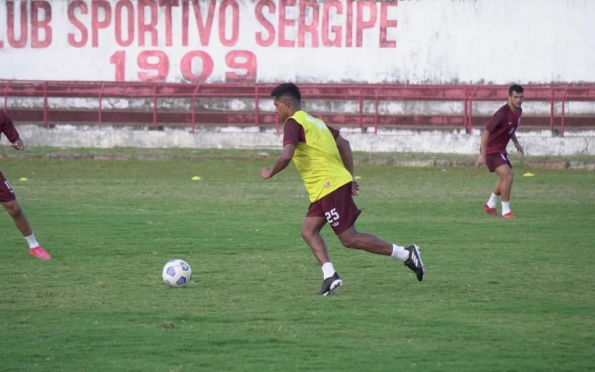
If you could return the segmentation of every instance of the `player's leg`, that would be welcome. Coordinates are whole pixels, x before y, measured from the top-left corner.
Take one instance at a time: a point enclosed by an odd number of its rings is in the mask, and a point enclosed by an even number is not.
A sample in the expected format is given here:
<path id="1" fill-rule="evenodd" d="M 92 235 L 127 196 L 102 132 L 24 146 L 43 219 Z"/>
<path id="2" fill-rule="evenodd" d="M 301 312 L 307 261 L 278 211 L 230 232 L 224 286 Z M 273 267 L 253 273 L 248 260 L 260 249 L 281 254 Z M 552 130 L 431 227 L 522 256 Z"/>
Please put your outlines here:
<path id="1" fill-rule="evenodd" d="M 393 245 L 374 235 L 357 231 L 355 227 L 355 223 L 361 212 L 357 207 L 351 193 L 351 183 L 340 188 L 332 193 L 321 199 L 321 207 L 325 213 L 327 220 L 344 247 L 362 250 L 372 253 L 388 256 L 392 256 L 394 249 Z M 405 261 L 407 258 L 406 252 L 402 248 L 397 257 Z"/>
<path id="2" fill-rule="evenodd" d="M 51 257 L 40 245 L 37 241 L 35 236 L 31 228 L 26 215 L 16 200 L 13 200 L 8 202 L 1 202 L 1 203 L 12 218 L 16 227 L 21 233 L 29 245 L 30 249 L 29 251 L 31 256 L 44 260 L 49 260 Z"/>
<path id="3" fill-rule="evenodd" d="M 327 220 L 344 247 L 357 249 L 380 255 L 391 256 L 405 262 L 406 265 L 415 272 L 420 281 L 423 279 L 424 269 L 420 256 L 419 249 L 416 245 L 412 245 L 406 248 L 396 244 L 392 244 L 374 235 L 357 231 L 355 223 L 361 212 L 357 207 L 353 199 L 351 192 L 351 184 L 348 184 L 321 199 L 321 206 L 327 218 Z"/>
<path id="4" fill-rule="evenodd" d="M 498 202 L 500 198 L 501 191 L 500 190 L 501 185 L 501 181 L 499 178 L 495 185 L 493 191 L 491 195 L 483 207 L 484 212 L 495 216 L 497 215 L 497 211 L 496 207 Z"/>
<path id="5" fill-rule="evenodd" d="M 354 224 L 348 228 L 348 229 L 337 235 L 342 244 L 347 248 L 353 248 L 363 250 L 368 252 L 392 257 L 401 260 L 409 268 L 414 271 L 419 281 L 423 280 L 425 269 L 421 259 L 419 247 L 416 245 L 411 245 L 406 248 L 397 244 L 389 243 L 374 235 L 357 231 Z"/>
<path id="6" fill-rule="evenodd" d="M 388 256 L 391 256 L 393 252 L 393 244 L 387 242 L 374 235 L 366 233 L 358 232 L 355 227 L 355 225 L 351 225 L 348 229 L 337 235 L 341 243 L 344 247 L 362 250 L 372 253 Z M 406 256 L 404 252 L 402 256 L 402 261 L 406 260 Z"/>
<path id="7" fill-rule="evenodd" d="M 327 221 L 320 207 L 319 203 L 312 203 L 301 227 L 301 236 L 308 245 L 321 266 L 323 274 L 323 281 L 318 295 L 327 296 L 331 295 L 342 286 L 342 281 L 339 275 L 335 270 L 328 253 L 328 247 L 320 234 L 321 229 L 323 228 Z"/>
<path id="8" fill-rule="evenodd" d="M 483 211 L 491 215 L 497 216 L 498 214 L 496 207 L 502 193 L 502 186 L 503 188 L 502 178 L 499 177 L 495 185 L 494 186 L 493 191 L 487 202 L 483 205 Z M 486 155 L 486 164 L 490 172 L 495 172 L 496 169 L 502 165 L 509 164 L 506 154 L 497 153 L 493 154 Z"/>
<path id="9" fill-rule="evenodd" d="M 323 217 L 307 217 L 304 220 L 301 229 L 301 235 L 305 242 L 307 243 L 315 257 L 321 266 L 330 261 L 328 253 L 328 248 L 324 240 L 320 234 L 320 231 L 326 223 L 326 219 Z"/>
<path id="10" fill-rule="evenodd" d="M 501 187 L 502 183 L 500 177 L 496 182 L 492 194 L 496 196 L 498 199 L 501 195 Z M 496 199 L 496 203 L 493 204 L 493 208 L 495 208 L 497 201 Z M 490 202 L 490 201 L 491 200 L 487 201 Z"/>
<path id="11" fill-rule="evenodd" d="M 8 182 L 0 172 L 0 205 L 1 203 L 12 218 L 16 227 L 21 233 L 28 243 L 30 247 L 30 254 L 35 257 L 46 260 L 51 258 L 47 252 L 46 253 L 36 240 L 26 215 L 16 199 L 16 195 Z"/>
<path id="12" fill-rule="evenodd" d="M 502 202 L 509 202 L 510 198 L 511 190 L 513 182 L 513 174 L 512 169 L 507 165 L 505 164 L 498 167 L 495 171 L 498 175 L 500 179 L 499 180 L 500 187 L 499 188 Z"/>
<path id="13" fill-rule="evenodd" d="M 513 172 L 509 164 L 503 164 L 496 168 L 495 171 L 500 179 L 500 187 L 502 210 L 502 216 L 506 218 L 514 218 L 514 216 L 511 212 L 510 205 L 510 200 L 511 190 L 513 182 L 514 177 Z"/>
<path id="14" fill-rule="evenodd" d="M 33 233 L 29 223 L 26 215 L 16 200 L 6 202 L 2 202 L 2 204 L 5 208 L 8 213 L 12 218 L 16 227 L 22 234 L 25 237 L 31 236 Z"/>

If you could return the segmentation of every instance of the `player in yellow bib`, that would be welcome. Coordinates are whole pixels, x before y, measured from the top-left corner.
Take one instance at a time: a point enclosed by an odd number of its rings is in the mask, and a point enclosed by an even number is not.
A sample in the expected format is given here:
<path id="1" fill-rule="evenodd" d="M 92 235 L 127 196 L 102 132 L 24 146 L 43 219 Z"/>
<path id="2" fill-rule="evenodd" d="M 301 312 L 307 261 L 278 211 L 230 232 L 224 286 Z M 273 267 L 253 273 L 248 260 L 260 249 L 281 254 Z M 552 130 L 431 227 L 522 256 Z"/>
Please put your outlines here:
<path id="1" fill-rule="evenodd" d="M 362 250 L 399 259 L 416 274 L 418 280 L 423 281 L 424 269 L 418 246 L 414 244 L 407 247 L 389 243 L 373 235 L 356 231 L 355 222 L 361 212 L 357 207 L 352 197 L 359 193 L 359 186 L 353 175 L 353 157 L 349 142 L 340 136 L 339 131 L 327 125 L 321 120 L 313 117 L 301 109 L 301 94 L 298 87 L 292 83 L 285 83 L 276 87 L 272 93 L 277 114 L 284 124 L 283 150 L 276 160 L 272 168 L 264 167 L 261 172 L 262 179 L 269 179 L 287 167 L 292 159 L 309 195 L 311 203 L 301 228 L 301 234 L 322 267 L 323 281 L 321 289 L 317 294 L 325 296 L 331 295 L 343 284 L 329 257 L 328 248 L 320 233 L 325 224 L 329 223 L 343 246 Z"/>

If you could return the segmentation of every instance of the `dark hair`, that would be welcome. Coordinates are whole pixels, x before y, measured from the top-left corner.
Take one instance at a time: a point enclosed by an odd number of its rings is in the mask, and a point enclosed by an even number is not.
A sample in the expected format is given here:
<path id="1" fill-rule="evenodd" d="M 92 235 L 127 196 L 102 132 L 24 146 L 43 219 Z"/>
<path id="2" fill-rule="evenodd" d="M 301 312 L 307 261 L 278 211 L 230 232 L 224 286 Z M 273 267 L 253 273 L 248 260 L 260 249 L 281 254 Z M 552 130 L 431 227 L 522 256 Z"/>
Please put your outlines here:
<path id="1" fill-rule="evenodd" d="M 279 85 L 272 91 L 271 95 L 276 99 L 283 97 L 285 97 L 299 101 L 301 101 L 301 94 L 299 88 L 293 83 L 284 83 Z"/>
<path id="2" fill-rule="evenodd" d="M 511 85 L 509 89 L 509 96 L 512 96 L 513 91 L 514 92 L 519 93 L 523 93 L 524 91 L 524 90 L 521 85 L 513 84 L 515 85 Z"/>

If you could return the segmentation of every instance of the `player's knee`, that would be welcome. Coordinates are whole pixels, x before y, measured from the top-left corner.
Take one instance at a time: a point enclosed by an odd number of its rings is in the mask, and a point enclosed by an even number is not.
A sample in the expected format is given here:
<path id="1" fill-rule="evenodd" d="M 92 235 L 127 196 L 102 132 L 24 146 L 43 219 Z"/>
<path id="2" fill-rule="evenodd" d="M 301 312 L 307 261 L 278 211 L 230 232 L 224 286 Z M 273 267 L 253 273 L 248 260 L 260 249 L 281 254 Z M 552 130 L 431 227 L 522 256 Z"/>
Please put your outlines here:
<path id="1" fill-rule="evenodd" d="M 504 182 L 508 183 L 512 183 L 513 179 L 513 173 L 511 172 L 506 172 L 501 175 L 501 180 Z"/>
<path id="2" fill-rule="evenodd" d="M 315 231 L 307 230 L 302 228 L 301 232 L 301 236 L 303 240 L 308 241 L 315 235 Z"/>
<path id="3" fill-rule="evenodd" d="M 339 239 L 342 245 L 346 248 L 356 248 L 358 247 L 357 242 L 357 240 L 354 235 L 350 234 L 346 234 L 346 235 L 339 236 Z"/>
<path id="4" fill-rule="evenodd" d="M 12 218 L 17 218 L 23 214 L 23 212 L 18 203 L 11 203 L 7 205 L 5 205 L 5 206 L 8 213 Z"/>

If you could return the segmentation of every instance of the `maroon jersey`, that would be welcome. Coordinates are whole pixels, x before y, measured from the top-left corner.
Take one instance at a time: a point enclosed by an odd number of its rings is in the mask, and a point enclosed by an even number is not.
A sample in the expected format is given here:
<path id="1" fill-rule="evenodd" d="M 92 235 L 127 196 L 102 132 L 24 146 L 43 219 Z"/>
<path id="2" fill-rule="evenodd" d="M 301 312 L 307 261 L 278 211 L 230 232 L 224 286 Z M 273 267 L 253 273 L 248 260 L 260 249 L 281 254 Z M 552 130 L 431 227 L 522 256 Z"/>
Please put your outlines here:
<path id="1" fill-rule="evenodd" d="M 19 134 L 13 124 L 11 119 L 8 115 L 1 111 L 0 112 L 0 137 L 3 133 L 12 144 L 19 139 Z"/>
<path id="2" fill-rule="evenodd" d="M 489 136 L 486 150 L 486 154 L 502 153 L 506 153 L 506 148 L 512 136 L 520 123 L 522 111 L 519 107 L 516 112 L 513 112 L 507 103 L 494 114 L 492 118 L 484 128 L 490 133 Z"/>
<path id="3" fill-rule="evenodd" d="M 304 130 L 301 124 L 299 124 L 295 119 L 289 119 L 284 125 L 284 130 L 283 147 L 287 144 L 291 144 L 297 147 L 299 142 L 306 143 L 306 139 Z M 334 128 L 327 125 L 332 134 L 335 139 L 340 135 L 340 131 Z"/>

